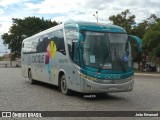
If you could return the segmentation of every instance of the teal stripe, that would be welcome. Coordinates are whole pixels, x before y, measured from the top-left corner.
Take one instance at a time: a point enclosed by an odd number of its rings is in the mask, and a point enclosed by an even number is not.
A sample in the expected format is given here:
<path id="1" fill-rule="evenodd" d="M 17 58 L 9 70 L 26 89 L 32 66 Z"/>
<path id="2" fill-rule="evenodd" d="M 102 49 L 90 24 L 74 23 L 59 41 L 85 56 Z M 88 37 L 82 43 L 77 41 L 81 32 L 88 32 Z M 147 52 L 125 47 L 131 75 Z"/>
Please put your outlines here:
<path id="1" fill-rule="evenodd" d="M 102 70 L 100 74 L 99 72 L 97 75 L 97 70 L 96 70 L 93 68 L 85 67 L 88 69 L 81 69 L 80 72 L 86 75 L 96 78 L 106 80 L 118 80 L 125 79 L 134 75 L 134 71 L 133 68 L 129 68 L 125 73 L 123 70 Z"/>

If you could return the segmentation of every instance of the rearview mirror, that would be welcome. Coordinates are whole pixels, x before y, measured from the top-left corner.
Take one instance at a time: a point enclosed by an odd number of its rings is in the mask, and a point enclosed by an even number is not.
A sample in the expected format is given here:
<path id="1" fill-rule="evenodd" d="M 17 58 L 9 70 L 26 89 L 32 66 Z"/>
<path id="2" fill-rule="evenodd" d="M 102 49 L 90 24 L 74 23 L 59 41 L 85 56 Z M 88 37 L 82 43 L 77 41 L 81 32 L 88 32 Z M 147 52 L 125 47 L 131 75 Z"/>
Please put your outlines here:
<path id="1" fill-rule="evenodd" d="M 140 38 L 136 36 L 130 35 L 128 36 L 128 40 L 132 39 L 131 38 L 135 40 L 136 42 L 137 48 L 140 53 L 142 50 L 142 42 Z"/>

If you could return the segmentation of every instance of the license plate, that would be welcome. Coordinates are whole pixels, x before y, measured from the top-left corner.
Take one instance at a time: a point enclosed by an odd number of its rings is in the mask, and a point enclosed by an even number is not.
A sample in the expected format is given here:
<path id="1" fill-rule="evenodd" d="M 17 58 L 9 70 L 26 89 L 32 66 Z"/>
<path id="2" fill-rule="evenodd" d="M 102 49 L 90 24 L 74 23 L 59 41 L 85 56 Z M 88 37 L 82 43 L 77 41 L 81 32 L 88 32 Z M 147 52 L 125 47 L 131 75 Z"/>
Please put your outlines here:
<path id="1" fill-rule="evenodd" d="M 117 90 L 117 87 L 113 87 L 109 88 L 109 91 L 113 91 Z"/>

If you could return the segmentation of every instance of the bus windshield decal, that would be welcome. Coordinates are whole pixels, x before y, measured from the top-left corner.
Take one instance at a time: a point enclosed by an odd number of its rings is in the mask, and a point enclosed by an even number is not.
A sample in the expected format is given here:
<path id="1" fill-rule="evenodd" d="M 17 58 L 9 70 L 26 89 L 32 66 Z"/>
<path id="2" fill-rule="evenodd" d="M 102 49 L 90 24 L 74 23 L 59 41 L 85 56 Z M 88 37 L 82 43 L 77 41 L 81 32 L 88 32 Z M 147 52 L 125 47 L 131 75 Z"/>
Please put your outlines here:
<path id="1" fill-rule="evenodd" d="M 92 32 L 87 31 L 86 34 L 86 35 L 99 36 L 104 36 L 104 33 Z"/>

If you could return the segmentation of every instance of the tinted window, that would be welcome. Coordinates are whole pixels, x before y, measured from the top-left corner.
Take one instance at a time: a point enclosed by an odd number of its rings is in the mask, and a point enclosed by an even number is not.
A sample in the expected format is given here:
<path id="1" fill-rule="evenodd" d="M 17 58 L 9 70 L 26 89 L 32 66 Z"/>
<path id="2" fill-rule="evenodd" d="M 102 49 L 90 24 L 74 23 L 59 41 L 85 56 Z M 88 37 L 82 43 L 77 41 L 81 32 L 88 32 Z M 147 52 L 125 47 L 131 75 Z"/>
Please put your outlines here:
<path id="1" fill-rule="evenodd" d="M 53 39 L 57 47 L 57 51 L 62 53 L 63 54 L 67 55 L 66 54 L 64 41 L 63 30 L 57 30 L 59 31 L 55 31 L 54 34 L 54 38 Z"/>
<path id="2" fill-rule="evenodd" d="M 33 38 L 29 40 L 23 42 L 22 47 L 22 53 L 25 53 L 23 54 L 28 53 L 36 53 L 37 52 L 36 48 L 38 44 L 38 38 L 34 37 L 36 38 Z"/>
<path id="3" fill-rule="evenodd" d="M 23 45 L 22 46 L 22 53 L 35 53 L 46 52 L 47 50 L 47 48 L 50 42 L 53 41 L 54 41 L 54 42 L 56 45 L 57 51 L 62 53 L 62 54 L 66 55 L 65 47 L 64 42 L 63 31 L 61 28 L 60 30 L 54 31 L 49 33 L 45 35 L 40 36 L 35 38 L 33 38 L 30 40 L 24 41 Z"/>
<path id="4" fill-rule="evenodd" d="M 78 33 L 77 28 L 73 27 L 66 27 L 65 31 L 67 43 L 68 49 L 69 51 L 69 55 L 72 60 L 72 40 L 73 40 L 77 39 Z"/>
<path id="5" fill-rule="evenodd" d="M 66 54 L 65 50 L 64 39 L 63 34 L 63 30 L 62 29 L 60 30 L 54 31 L 45 35 L 44 35 L 39 39 L 37 49 L 36 47 L 38 53 L 39 52 L 46 52 L 47 50 L 47 48 L 50 42 L 53 41 L 54 41 L 54 42 L 56 45 L 57 51 L 60 52 L 65 55 Z"/>
<path id="6" fill-rule="evenodd" d="M 39 38 L 37 47 L 36 48 L 37 52 L 46 52 L 48 44 L 49 44 L 50 40 L 49 40 L 47 35 L 42 36 L 41 38 Z"/>

